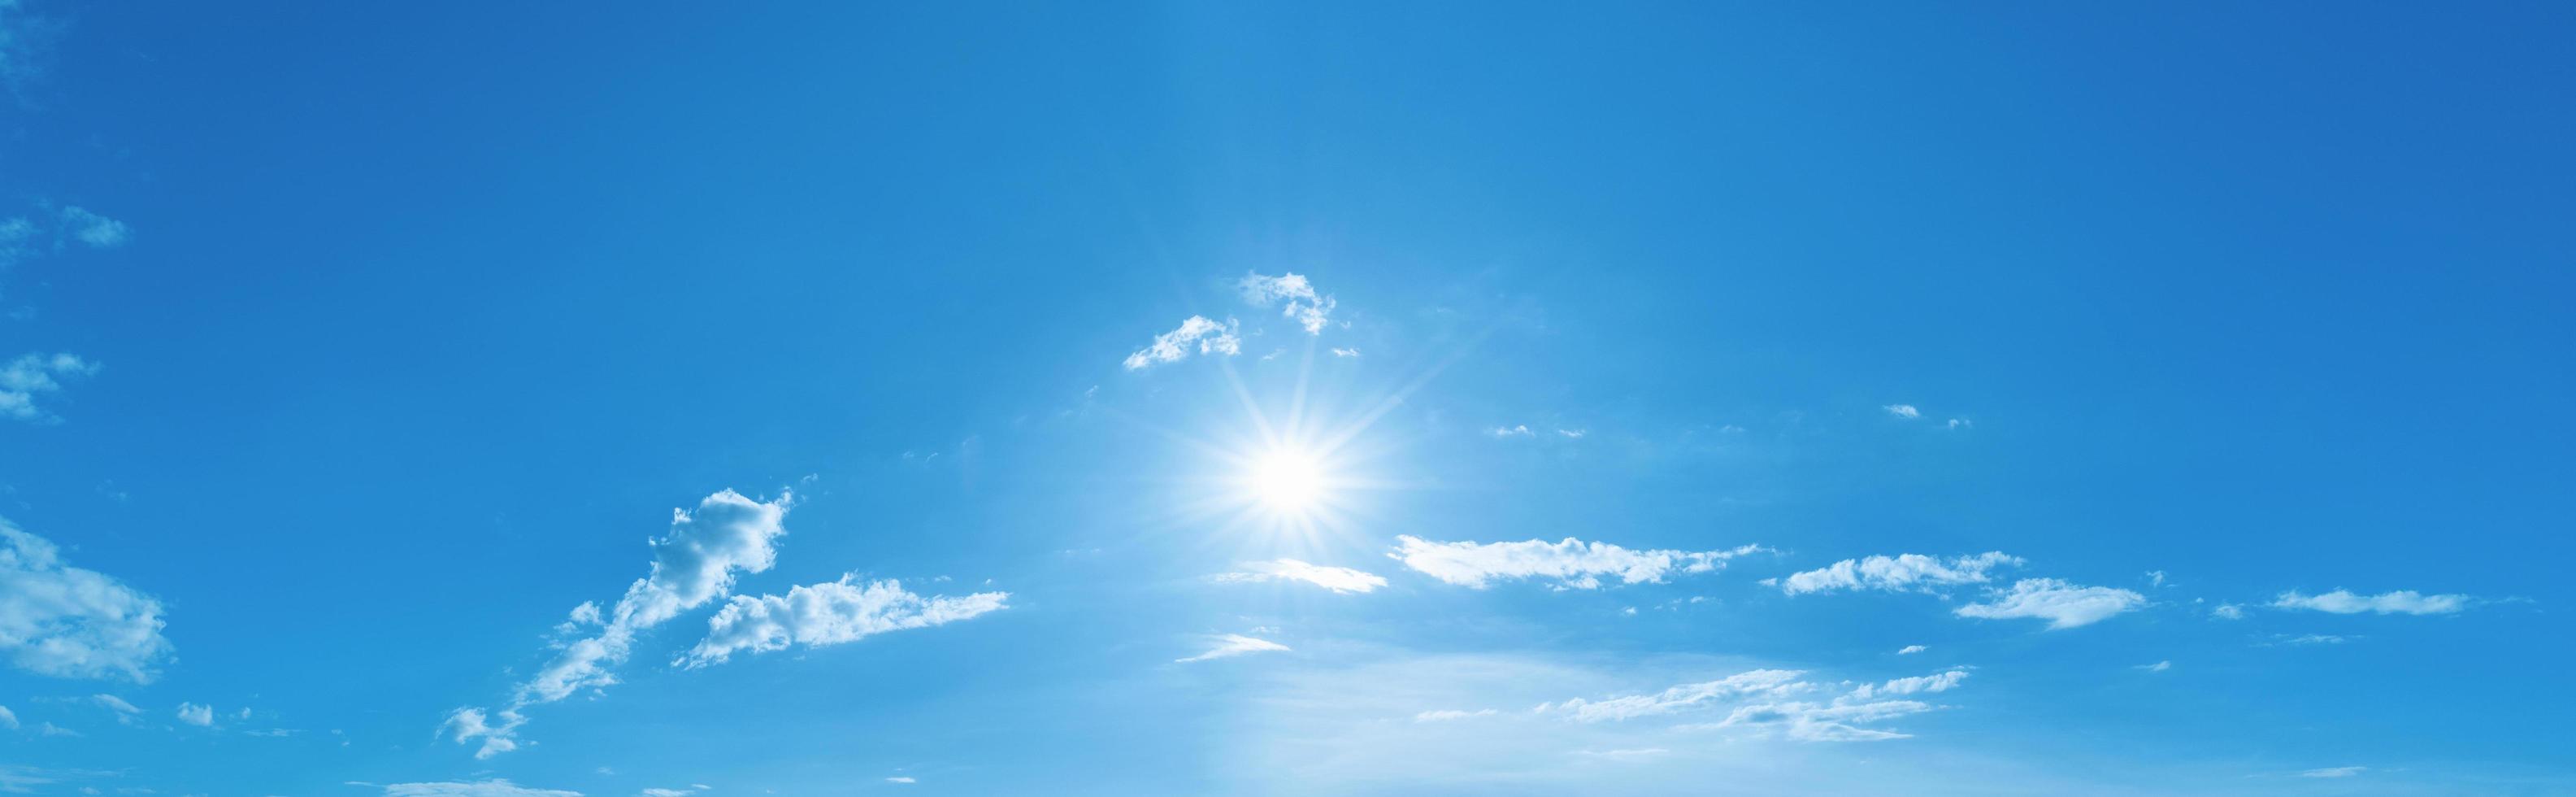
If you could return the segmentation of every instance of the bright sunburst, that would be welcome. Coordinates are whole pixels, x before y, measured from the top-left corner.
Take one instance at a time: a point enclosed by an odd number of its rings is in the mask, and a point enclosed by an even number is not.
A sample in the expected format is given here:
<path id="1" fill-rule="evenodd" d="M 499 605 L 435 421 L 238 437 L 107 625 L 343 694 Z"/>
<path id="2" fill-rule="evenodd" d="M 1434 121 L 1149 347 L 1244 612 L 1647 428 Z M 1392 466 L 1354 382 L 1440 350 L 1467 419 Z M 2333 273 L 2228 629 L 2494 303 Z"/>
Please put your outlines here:
<path id="1" fill-rule="evenodd" d="M 1249 471 L 1245 475 L 1247 488 L 1271 510 L 1284 513 L 1302 513 L 1324 497 L 1326 478 L 1321 461 L 1306 452 L 1291 448 L 1283 448 L 1263 453 L 1255 458 Z"/>

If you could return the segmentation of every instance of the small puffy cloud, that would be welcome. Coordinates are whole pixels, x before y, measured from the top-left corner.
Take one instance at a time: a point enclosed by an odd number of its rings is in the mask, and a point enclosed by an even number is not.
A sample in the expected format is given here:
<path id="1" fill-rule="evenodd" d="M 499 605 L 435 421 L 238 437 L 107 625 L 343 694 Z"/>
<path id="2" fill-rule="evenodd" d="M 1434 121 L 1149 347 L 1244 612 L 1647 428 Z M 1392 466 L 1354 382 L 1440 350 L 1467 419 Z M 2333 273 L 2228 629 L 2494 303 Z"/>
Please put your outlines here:
<path id="1" fill-rule="evenodd" d="M 2340 614 L 2374 613 L 2423 615 L 2456 613 L 2468 608 L 2472 601 L 2471 596 L 2455 594 L 2424 595 L 2412 590 L 2395 591 L 2373 596 L 2358 595 L 2346 590 L 2338 590 L 2310 597 L 2293 591 L 2283 593 L 2271 604 L 2274 608 L 2311 610 Z"/>
<path id="2" fill-rule="evenodd" d="M 2221 619 L 2236 620 L 2243 619 L 2245 615 L 2242 605 L 2222 603 L 2211 610 L 2212 615 Z"/>
<path id="3" fill-rule="evenodd" d="M 1525 425 L 1516 425 L 1508 427 L 1498 426 L 1488 430 L 1489 434 L 1498 438 L 1529 437 L 1535 434 Z"/>
<path id="4" fill-rule="evenodd" d="M 888 783 L 901 784 L 914 784 L 918 782 L 915 778 L 908 776 L 892 776 L 884 778 L 884 781 Z"/>
<path id="5" fill-rule="evenodd" d="M 842 644 L 890 631 L 928 627 L 968 619 L 1005 608 L 1008 592 L 988 592 L 957 596 L 922 596 L 905 590 L 895 579 L 859 583 L 854 575 L 846 575 L 838 581 L 792 587 L 786 595 L 734 596 L 709 622 L 709 635 L 675 662 L 678 666 L 697 668 L 724 661 L 737 651 L 772 652 L 796 644 L 814 647 Z"/>
<path id="6" fill-rule="evenodd" d="M 2159 587 L 2163 587 L 2167 579 L 2167 572 L 2160 570 L 2145 571 L 2145 575 L 2150 581 L 2150 586 Z"/>
<path id="7" fill-rule="evenodd" d="M 67 565 L 53 543 L 0 519 L 0 651 L 15 668 L 40 675 L 73 678 L 119 678 L 145 684 L 155 676 L 151 666 L 170 651 L 158 601 L 104 574 Z"/>
<path id="8" fill-rule="evenodd" d="M 1897 655 L 1908 655 L 1922 653 L 1929 649 L 1926 646 L 1918 644 L 1905 646 L 1897 651 Z"/>
<path id="9" fill-rule="evenodd" d="M 177 708 L 176 715 L 179 720 L 186 723 L 203 727 L 211 727 L 214 721 L 213 710 L 211 706 L 183 702 Z"/>
<path id="10" fill-rule="evenodd" d="M 2019 566 L 2024 560 L 1998 552 L 1987 552 L 1981 554 L 1943 559 L 1911 553 L 1894 556 L 1874 556 L 1856 560 L 1847 559 L 1820 569 L 1795 573 L 1779 581 L 1783 591 L 1791 595 L 1839 590 L 1929 591 L 1932 587 L 1987 582 L 1990 578 L 1988 571 L 2001 566 Z"/>
<path id="11" fill-rule="evenodd" d="M 1557 434 L 1568 439 L 1580 439 L 1584 437 L 1589 433 L 1585 430 L 1563 429 L 1557 429 Z"/>
<path id="12" fill-rule="evenodd" d="M 1608 543 L 1583 541 L 1570 537 L 1555 543 L 1534 540 L 1492 543 L 1430 541 L 1408 535 L 1398 536 L 1398 548 L 1389 555 L 1408 567 L 1448 583 L 1480 589 L 1497 579 L 1541 578 L 1553 580 L 1559 589 L 1598 589 L 1604 576 L 1615 577 L 1628 584 L 1657 583 L 1676 573 L 1707 573 L 1724 567 L 1728 559 L 1765 549 L 1752 545 L 1719 551 L 1634 550 Z"/>
<path id="13" fill-rule="evenodd" d="M 1251 272 L 1239 284 L 1246 301 L 1256 306 L 1267 307 L 1281 303 L 1283 317 L 1294 319 L 1310 334 L 1318 334 L 1328 322 L 1328 315 L 1335 307 L 1335 300 L 1330 295 L 1319 295 L 1306 277 L 1291 272 L 1275 278 Z"/>
<path id="14" fill-rule="evenodd" d="M 1282 652 L 1291 651 L 1289 647 L 1270 641 L 1237 634 L 1225 634 L 1212 637 L 1213 646 L 1205 652 L 1194 656 L 1178 659 L 1175 663 L 1188 663 L 1265 652 Z"/>
<path id="15" fill-rule="evenodd" d="M 1350 568 L 1314 565 L 1298 560 L 1285 558 L 1271 561 L 1242 563 L 1239 571 L 1216 576 L 1219 581 L 1232 582 L 1277 581 L 1301 581 L 1345 594 L 1370 592 L 1387 584 L 1383 577 Z"/>
<path id="16" fill-rule="evenodd" d="M 1194 349 L 1199 353 L 1232 356 L 1240 353 L 1239 324 L 1231 317 L 1221 324 L 1201 316 L 1192 315 L 1174 330 L 1157 336 L 1152 343 L 1128 356 L 1123 362 L 1124 369 L 1140 370 L 1156 364 L 1173 362 L 1183 359 Z"/>
<path id="17" fill-rule="evenodd" d="M 93 248 L 113 248 L 123 245 L 129 238 L 129 228 L 123 223 L 77 206 L 67 206 L 59 212 L 62 233 L 74 240 Z"/>
<path id="18" fill-rule="evenodd" d="M 435 782 L 391 784 L 384 787 L 384 797 L 582 797 L 581 793 L 573 791 L 527 788 L 519 786 L 506 779 L 491 779 L 477 782 Z"/>
<path id="19" fill-rule="evenodd" d="M 1955 430 L 1974 427 L 1972 421 L 1962 418 L 1952 418 L 1947 420 L 1946 425 L 1946 429 Z"/>
<path id="20" fill-rule="evenodd" d="M 1334 356 L 1348 358 L 1356 358 L 1362 355 L 1356 348 L 1348 348 L 1336 347 L 1330 349 L 1330 353 Z"/>
<path id="21" fill-rule="evenodd" d="M 1499 712 L 1491 708 L 1474 711 L 1454 710 L 1431 710 L 1417 713 L 1412 720 L 1417 723 L 1449 722 L 1479 717 L 1493 716 Z"/>
<path id="22" fill-rule="evenodd" d="M 2009 590 L 1992 590 L 1988 602 L 1961 606 L 1953 612 L 1959 616 L 1990 619 L 2021 618 L 2047 619 L 2051 630 L 2083 626 L 2145 606 L 2145 596 L 2133 591 L 2115 588 L 2079 586 L 2058 579 L 2034 578 L 2017 581 Z"/>
<path id="23" fill-rule="evenodd" d="M 2339 767 L 2322 768 L 2306 770 L 2299 773 L 2300 777 L 2317 778 L 2343 778 L 2352 777 L 2366 772 L 2369 768 L 2362 766 L 2343 766 Z"/>
<path id="24" fill-rule="evenodd" d="M 1898 418 L 1910 420 L 1920 418 L 1921 414 L 1918 408 L 1909 404 L 1892 404 L 1883 406 L 1883 410 L 1890 415 Z"/>
<path id="25" fill-rule="evenodd" d="M 2163 672 L 2171 669 L 2172 663 L 2168 660 L 2163 660 L 2152 664 L 2136 665 L 2135 669 L 2151 672 Z"/>
<path id="26" fill-rule="evenodd" d="M 598 634 L 557 644 L 558 653 L 515 692 L 507 706 L 492 712 L 470 707 L 452 710 L 440 728 L 462 745 L 482 740 L 475 757 L 482 760 L 517 748 L 516 730 L 526 720 L 521 708 L 558 701 L 583 689 L 599 689 L 618 682 L 610 670 L 627 659 L 636 635 L 729 593 L 738 574 L 766 572 L 775 562 L 775 540 L 786 532 L 782 521 L 795 502 L 791 493 L 769 502 L 755 501 L 727 488 L 703 499 L 694 512 L 676 508 L 667 534 L 648 542 L 654 556 L 647 575 L 635 581 L 605 617 L 590 603 L 572 610 L 569 626 L 597 626 Z"/>
<path id="27" fill-rule="evenodd" d="M 0 366 L 0 417 L 43 424 L 59 420 L 53 415 L 36 405 L 36 401 L 40 394 L 60 392 L 64 380 L 96 374 L 101 367 L 69 353 L 48 354 L 27 354 Z"/>

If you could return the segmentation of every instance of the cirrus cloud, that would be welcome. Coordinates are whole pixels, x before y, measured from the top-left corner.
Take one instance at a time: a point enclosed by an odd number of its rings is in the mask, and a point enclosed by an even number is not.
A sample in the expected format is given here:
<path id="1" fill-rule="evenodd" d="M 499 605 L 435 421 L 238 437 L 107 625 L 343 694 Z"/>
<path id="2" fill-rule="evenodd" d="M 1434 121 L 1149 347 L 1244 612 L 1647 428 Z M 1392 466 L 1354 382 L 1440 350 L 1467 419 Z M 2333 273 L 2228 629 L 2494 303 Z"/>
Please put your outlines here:
<path id="1" fill-rule="evenodd" d="M 1388 554 L 1412 569 L 1449 583 L 1481 590 L 1496 580 L 1532 578 L 1552 580 L 1557 589 L 1599 589 L 1603 577 L 1614 577 L 1627 584 L 1658 583 L 1674 573 L 1707 573 L 1724 567 L 1728 559 L 1768 549 L 1749 544 L 1732 549 L 1696 552 L 1661 549 L 1630 549 L 1611 543 L 1585 541 L 1570 537 L 1554 543 L 1537 540 L 1492 543 L 1431 541 L 1401 534 L 1396 550 Z"/>

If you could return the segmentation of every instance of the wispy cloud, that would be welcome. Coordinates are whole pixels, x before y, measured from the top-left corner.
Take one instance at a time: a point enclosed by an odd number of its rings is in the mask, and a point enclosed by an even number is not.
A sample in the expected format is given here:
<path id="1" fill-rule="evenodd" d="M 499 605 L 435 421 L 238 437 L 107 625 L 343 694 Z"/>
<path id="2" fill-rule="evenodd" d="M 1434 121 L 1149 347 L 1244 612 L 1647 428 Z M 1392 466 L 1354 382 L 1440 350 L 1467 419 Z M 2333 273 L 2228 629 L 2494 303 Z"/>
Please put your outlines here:
<path id="1" fill-rule="evenodd" d="M 1204 317 L 1193 315 L 1186 319 L 1174 330 L 1157 336 L 1152 343 L 1128 356 L 1122 363 L 1127 370 L 1140 370 L 1156 364 L 1173 362 L 1183 359 L 1194 349 L 1199 353 L 1232 356 L 1240 353 L 1239 324 L 1231 317 L 1221 324 Z"/>
<path id="2" fill-rule="evenodd" d="M 1330 349 L 1330 353 L 1336 357 L 1351 358 L 1356 358 L 1361 356 L 1360 350 L 1353 348 L 1348 348 L 1336 347 Z"/>
<path id="3" fill-rule="evenodd" d="M 648 575 L 634 582 L 606 615 L 593 603 L 577 606 L 562 631 L 568 635 L 596 627 L 597 633 L 558 645 L 560 652 L 531 679 L 518 687 L 507 706 L 496 713 L 470 707 L 453 710 L 442 727 L 460 744 L 482 740 L 475 757 L 486 758 L 518 748 L 516 731 L 525 720 L 522 708 L 557 701 L 584 689 L 599 689 L 618 682 L 610 669 L 626 660 L 637 635 L 728 593 L 738 574 L 763 572 L 775 564 L 774 540 L 787 532 L 782 523 L 793 504 L 792 494 L 767 502 L 755 501 L 727 488 L 705 498 L 694 512 L 676 509 L 667 534 L 649 543 L 654 555 Z"/>
<path id="4" fill-rule="evenodd" d="M 130 234 L 129 228 L 123 223 L 77 206 L 66 206 L 59 213 L 63 234 L 85 246 L 102 249 L 119 247 L 126 243 Z"/>
<path id="5" fill-rule="evenodd" d="M 1383 577 L 1351 568 L 1314 565 L 1300 560 L 1284 559 L 1241 563 L 1237 572 L 1221 574 L 1216 577 L 1219 581 L 1236 582 L 1277 581 L 1301 581 L 1344 594 L 1370 592 L 1387 584 Z"/>
<path id="6" fill-rule="evenodd" d="M 1487 431 L 1490 435 L 1500 438 L 1523 437 L 1531 437 L 1534 433 L 1525 425 L 1515 425 L 1507 427 L 1498 426 Z"/>
<path id="7" fill-rule="evenodd" d="M 2143 606 L 2148 602 L 2142 594 L 2124 589 L 2076 585 L 2050 577 L 2018 580 L 2009 590 L 1993 590 L 1988 602 L 1962 606 L 1954 611 L 1957 616 L 1992 619 L 2025 618 L 2046 619 L 2051 630 L 2072 628 L 2091 624 Z"/>
<path id="8" fill-rule="evenodd" d="M 2342 766 L 2306 770 L 2299 773 L 2300 777 L 2315 778 L 2344 778 L 2356 776 L 2368 771 L 2369 767 L 2361 766 Z"/>
<path id="9" fill-rule="evenodd" d="M 1885 412 L 1892 416 L 1903 419 L 1911 420 L 1920 418 L 1921 414 L 1918 408 L 1909 404 L 1891 404 L 1881 407 Z"/>
<path id="10" fill-rule="evenodd" d="M 1430 541 L 1403 534 L 1391 556 L 1410 568 L 1448 583 L 1480 589 L 1499 579 L 1538 578 L 1552 580 L 1557 588 L 1592 589 L 1600 587 L 1602 577 L 1615 577 L 1628 584 L 1660 582 L 1672 574 L 1710 572 L 1724 567 L 1728 559 L 1763 550 L 1759 545 L 1746 545 L 1734 549 L 1694 552 L 1658 549 L 1634 550 L 1609 543 L 1584 541 L 1570 537 L 1554 544 L 1538 540 L 1490 543 Z"/>
<path id="11" fill-rule="evenodd" d="M 38 395 L 61 391 L 63 380 L 94 375 L 102 366 L 68 353 L 48 354 L 27 354 L 0 366 L 0 417 L 43 424 L 58 421 L 58 417 L 36 405 Z"/>
<path id="12" fill-rule="evenodd" d="M 1306 277 L 1293 273 L 1272 277 L 1252 272 L 1239 283 L 1245 301 L 1264 308 L 1280 303 L 1283 316 L 1296 320 L 1309 334 L 1319 334 L 1328 322 L 1328 316 L 1337 303 L 1330 295 L 1319 295 Z"/>
<path id="13" fill-rule="evenodd" d="M 2346 590 L 2340 589 L 2311 597 L 2295 591 L 2283 592 L 2271 605 L 2275 608 L 2319 611 L 2340 614 L 2370 613 L 2424 615 L 2457 613 L 2469 607 L 2473 600 L 2470 596 L 2455 594 L 2424 595 L 2412 590 L 2395 591 L 2376 595 L 2359 595 Z"/>
<path id="14" fill-rule="evenodd" d="M 2172 663 L 2168 660 L 2163 660 L 2151 664 L 2139 665 L 2135 665 L 2135 669 L 2151 672 L 2164 672 L 2172 669 Z"/>
<path id="15" fill-rule="evenodd" d="M 1535 711 L 1542 715 L 1559 715 L 1583 723 L 1616 722 L 1646 717 L 1727 709 L 1728 713 L 1719 721 L 1676 726 L 1676 730 L 1738 729 L 1775 733 L 1800 741 L 1864 741 L 1905 738 L 1906 734 L 1881 728 L 1863 727 L 1897 717 L 1935 710 L 1938 706 L 1915 699 L 1885 699 L 1891 696 L 1938 693 L 1958 687 L 1969 675 L 1964 669 L 1863 685 L 1824 699 L 1791 699 L 1799 696 L 1826 692 L 1826 685 L 1804 680 L 1802 671 L 1761 668 L 1712 681 L 1678 685 L 1656 693 L 1590 701 L 1579 699 L 1540 705 Z"/>
<path id="16" fill-rule="evenodd" d="M 53 543 L 0 518 L 0 651 L 15 668 L 38 675 L 72 678 L 118 678 L 146 684 L 156 676 L 154 665 L 171 651 L 172 645 L 163 635 L 162 606 L 157 600 L 105 574 L 68 565 Z"/>
<path id="17" fill-rule="evenodd" d="M 1498 710 L 1488 708 L 1474 711 L 1454 710 L 1430 710 L 1417 713 L 1412 720 L 1418 723 L 1450 722 L 1473 718 L 1495 716 Z"/>
<path id="18" fill-rule="evenodd" d="M 392 784 L 384 786 L 384 797 L 582 797 L 581 792 L 521 787 L 505 779 L 490 779 L 476 782 L 429 782 Z"/>
<path id="19" fill-rule="evenodd" d="M 1922 653 L 1929 649 L 1926 646 L 1918 644 L 1905 646 L 1897 651 L 1897 655 L 1908 655 Z"/>
<path id="20" fill-rule="evenodd" d="M 2020 565 L 2024 560 L 1999 552 L 1987 552 L 1981 554 L 1943 559 L 1911 553 L 1894 556 L 1872 556 L 1862 559 L 1846 559 L 1820 569 L 1796 573 L 1779 580 L 1779 586 L 1789 595 L 1842 590 L 1926 591 L 1933 587 L 1988 582 L 1990 578 L 1988 571 L 1999 567 Z"/>
<path id="21" fill-rule="evenodd" d="M 2218 605 L 2211 610 L 2212 615 L 2221 619 L 2238 620 L 2246 616 L 2242 605 L 2223 603 Z"/>
<path id="22" fill-rule="evenodd" d="M 1640 717 L 1670 714 L 1732 699 L 1756 695 L 1786 695 L 1813 689 L 1815 685 L 1800 681 L 1803 671 L 1776 669 L 1756 669 L 1709 681 L 1676 685 L 1656 693 L 1615 697 L 1594 701 L 1579 698 L 1538 706 L 1537 713 L 1560 714 L 1579 722 L 1623 721 Z"/>
<path id="23" fill-rule="evenodd" d="M 1266 652 L 1286 652 L 1291 650 L 1288 646 L 1262 639 L 1236 634 L 1223 634 L 1211 638 L 1213 645 L 1210 649 L 1200 654 L 1175 660 L 1176 663 L 1189 663 Z"/>
<path id="24" fill-rule="evenodd" d="M 798 644 L 815 647 L 842 644 L 889 631 L 922 628 L 968 619 L 1005 608 L 1008 592 L 983 592 L 959 597 L 918 595 L 904 590 L 896 580 L 884 580 L 861 584 L 850 574 L 837 581 L 793 587 L 786 595 L 734 596 L 709 622 L 709 635 L 674 663 L 682 667 L 697 668 L 724 661 L 737 651 L 770 652 Z"/>

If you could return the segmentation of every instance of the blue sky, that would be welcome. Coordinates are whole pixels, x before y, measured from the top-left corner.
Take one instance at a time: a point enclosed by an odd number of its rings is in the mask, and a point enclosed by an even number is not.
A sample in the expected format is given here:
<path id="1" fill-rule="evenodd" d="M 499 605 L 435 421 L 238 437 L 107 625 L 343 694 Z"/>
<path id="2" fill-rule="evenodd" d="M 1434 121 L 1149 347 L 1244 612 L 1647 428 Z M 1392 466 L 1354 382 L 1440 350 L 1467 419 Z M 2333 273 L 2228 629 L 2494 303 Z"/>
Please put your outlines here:
<path id="1" fill-rule="evenodd" d="M 0 4 L 0 793 L 257 795 L 1090 794 L 2555 794 L 2576 792 L 2564 676 L 2576 321 L 2570 8 L 2560 5 L 2168 7 L 1353 4 L 626 6 Z"/>

